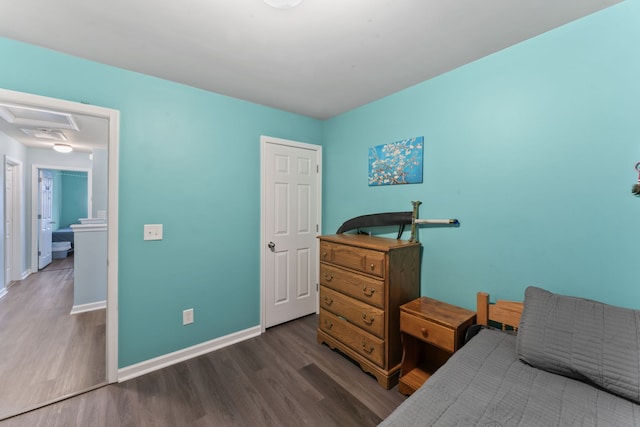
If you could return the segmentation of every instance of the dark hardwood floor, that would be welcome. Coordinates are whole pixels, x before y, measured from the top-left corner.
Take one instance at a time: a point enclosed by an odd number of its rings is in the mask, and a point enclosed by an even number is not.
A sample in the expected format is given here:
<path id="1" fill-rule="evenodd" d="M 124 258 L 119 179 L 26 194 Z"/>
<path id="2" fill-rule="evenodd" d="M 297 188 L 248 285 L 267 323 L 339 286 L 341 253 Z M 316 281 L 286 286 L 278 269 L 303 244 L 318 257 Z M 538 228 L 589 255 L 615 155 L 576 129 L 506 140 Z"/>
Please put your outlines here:
<path id="1" fill-rule="evenodd" d="M 44 269 L 10 286 L 7 295 L 0 300 L 0 419 L 64 396 L 105 382 L 105 309 L 70 315 L 73 302 L 73 256 L 55 261 Z"/>
<path id="2" fill-rule="evenodd" d="M 297 426 L 375 426 L 405 399 L 397 390 L 397 386 L 390 390 L 385 390 L 377 384 L 376 380 L 342 355 L 316 342 L 317 315 L 311 315 L 270 329 L 260 336 L 163 369 L 119 384 L 112 384 L 4 421 L 0 426 L 66 426 Z"/>

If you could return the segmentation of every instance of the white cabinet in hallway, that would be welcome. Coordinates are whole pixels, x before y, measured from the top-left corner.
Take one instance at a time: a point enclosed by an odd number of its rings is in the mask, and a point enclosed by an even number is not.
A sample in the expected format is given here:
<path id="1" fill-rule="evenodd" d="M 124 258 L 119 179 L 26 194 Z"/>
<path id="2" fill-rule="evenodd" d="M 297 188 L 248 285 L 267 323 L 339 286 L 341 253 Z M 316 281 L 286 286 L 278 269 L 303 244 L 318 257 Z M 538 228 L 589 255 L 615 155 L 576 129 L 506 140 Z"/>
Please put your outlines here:
<path id="1" fill-rule="evenodd" d="M 74 232 L 74 302 L 71 314 L 97 309 L 106 308 L 107 282 L 107 224 L 103 223 L 89 223 L 70 225 Z"/>

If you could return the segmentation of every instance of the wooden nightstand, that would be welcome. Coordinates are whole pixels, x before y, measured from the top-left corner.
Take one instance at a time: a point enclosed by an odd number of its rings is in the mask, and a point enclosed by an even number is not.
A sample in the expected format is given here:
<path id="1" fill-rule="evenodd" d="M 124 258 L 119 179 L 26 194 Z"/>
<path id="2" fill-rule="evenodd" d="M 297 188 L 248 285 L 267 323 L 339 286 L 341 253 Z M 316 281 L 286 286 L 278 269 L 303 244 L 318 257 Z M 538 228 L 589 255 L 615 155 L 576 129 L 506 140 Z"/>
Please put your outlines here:
<path id="1" fill-rule="evenodd" d="M 457 350 L 463 345 L 466 331 L 476 320 L 476 313 L 469 310 L 426 297 L 422 297 L 400 306 L 400 328 L 403 344 L 403 355 L 399 383 L 399 391 L 403 394 L 410 395 L 416 390 Z"/>

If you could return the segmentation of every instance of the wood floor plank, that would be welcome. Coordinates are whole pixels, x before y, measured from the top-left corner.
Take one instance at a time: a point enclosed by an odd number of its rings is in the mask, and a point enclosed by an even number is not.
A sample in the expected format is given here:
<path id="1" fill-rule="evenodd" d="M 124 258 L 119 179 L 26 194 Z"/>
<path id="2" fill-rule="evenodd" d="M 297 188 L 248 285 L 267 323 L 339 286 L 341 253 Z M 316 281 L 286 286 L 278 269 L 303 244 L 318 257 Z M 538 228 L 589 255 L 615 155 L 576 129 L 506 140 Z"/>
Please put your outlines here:
<path id="1" fill-rule="evenodd" d="M 354 363 L 339 353 L 316 343 L 317 315 L 311 315 L 267 330 L 265 334 L 207 354 L 119 384 L 113 384 L 1 422 L 0 427 L 117 426 L 153 427 L 176 426 L 279 426 L 308 426 L 313 427 L 352 426 L 364 427 L 376 425 L 406 398 L 396 389 L 386 390 L 379 386 L 374 378 L 364 372 Z"/>
<path id="2" fill-rule="evenodd" d="M 105 382 L 106 375 L 105 346 L 106 315 L 104 309 L 73 315 L 69 315 L 73 304 L 73 256 L 50 263 L 48 267 L 9 287 L 7 295 L 0 300 L 0 355 L 0 411 L 0 419 L 63 396 Z"/>

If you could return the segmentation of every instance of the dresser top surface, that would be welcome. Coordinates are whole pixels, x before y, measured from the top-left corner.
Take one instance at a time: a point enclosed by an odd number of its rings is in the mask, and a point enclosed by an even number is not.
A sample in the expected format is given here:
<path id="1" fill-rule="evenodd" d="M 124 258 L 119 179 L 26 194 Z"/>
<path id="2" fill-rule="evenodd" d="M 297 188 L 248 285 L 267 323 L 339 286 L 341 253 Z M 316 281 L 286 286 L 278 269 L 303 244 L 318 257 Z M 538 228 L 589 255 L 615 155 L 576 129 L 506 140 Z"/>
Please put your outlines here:
<path id="1" fill-rule="evenodd" d="M 387 251 L 393 249 L 415 246 L 419 246 L 420 242 L 413 242 L 406 240 L 401 240 L 375 236 L 352 234 L 337 234 L 333 235 L 324 235 L 317 237 L 322 241 L 324 241 L 377 250 Z"/>

